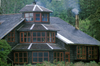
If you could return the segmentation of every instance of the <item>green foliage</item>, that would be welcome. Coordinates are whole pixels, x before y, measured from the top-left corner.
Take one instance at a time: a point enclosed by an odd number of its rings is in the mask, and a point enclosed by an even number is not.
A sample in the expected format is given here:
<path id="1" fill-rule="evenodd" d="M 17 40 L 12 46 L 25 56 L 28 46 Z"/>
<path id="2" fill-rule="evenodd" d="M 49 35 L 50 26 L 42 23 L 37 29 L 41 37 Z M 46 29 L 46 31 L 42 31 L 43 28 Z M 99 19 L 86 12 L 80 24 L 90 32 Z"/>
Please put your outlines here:
<path id="1" fill-rule="evenodd" d="M 81 19 L 85 19 L 91 15 L 91 14 L 95 13 L 98 8 L 99 6 L 100 8 L 100 3 L 99 5 L 100 0 L 79 0 L 80 6 L 81 11 L 80 14 L 79 14 Z"/>
<path id="2" fill-rule="evenodd" d="M 72 63 L 68 62 L 67 63 L 63 62 L 57 62 L 56 64 L 45 61 L 41 64 L 39 63 L 38 63 L 35 65 L 27 64 L 29 65 L 23 65 L 26 66 L 100 66 L 99 64 L 98 64 L 94 61 L 90 61 L 90 63 L 78 62 L 74 63 L 70 62 Z"/>
<path id="3" fill-rule="evenodd" d="M 0 40 L 0 66 L 3 66 L 1 65 L 6 66 L 7 66 L 7 61 L 6 58 L 7 60 L 7 55 L 10 53 L 11 49 L 10 45 L 4 40 Z"/>
<path id="4" fill-rule="evenodd" d="M 90 33 L 88 30 L 90 24 L 90 20 L 89 19 L 81 20 L 80 18 L 79 23 L 80 21 L 79 26 L 80 30 L 88 34 Z"/>
<path id="5" fill-rule="evenodd" d="M 90 20 L 89 28 L 88 29 L 90 33 L 89 34 L 93 37 L 99 40 L 100 40 L 100 8 L 99 7 L 97 11 L 96 12 L 96 13 L 90 15 L 88 19 Z"/>

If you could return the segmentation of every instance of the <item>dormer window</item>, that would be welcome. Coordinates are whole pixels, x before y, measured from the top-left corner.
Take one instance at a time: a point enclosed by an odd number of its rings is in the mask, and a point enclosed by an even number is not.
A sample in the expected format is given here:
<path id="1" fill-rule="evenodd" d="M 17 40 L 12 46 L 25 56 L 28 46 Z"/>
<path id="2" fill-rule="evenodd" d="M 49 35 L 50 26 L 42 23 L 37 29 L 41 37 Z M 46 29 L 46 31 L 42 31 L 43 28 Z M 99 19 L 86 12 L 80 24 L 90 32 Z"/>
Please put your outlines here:
<path id="1" fill-rule="evenodd" d="M 34 13 L 25 13 L 26 22 L 27 21 L 29 22 L 33 21 L 33 17 L 34 19 L 33 14 Z"/>
<path id="2" fill-rule="evenodd" d="M 25 13 L 26 22 L 48 22 L 49 20 L 49 13 Z"/>
<path id="3" fill-rule="evenodd" d="M 44 13 L 42 15 L 42 22 L 48 22 L 48 14 Z"/>
<path id="4" fill-rule="evenodd" d="M 35 20 L 33 21 L 37 22 L 41 22 L 41 13 L 35 13 Z"/>

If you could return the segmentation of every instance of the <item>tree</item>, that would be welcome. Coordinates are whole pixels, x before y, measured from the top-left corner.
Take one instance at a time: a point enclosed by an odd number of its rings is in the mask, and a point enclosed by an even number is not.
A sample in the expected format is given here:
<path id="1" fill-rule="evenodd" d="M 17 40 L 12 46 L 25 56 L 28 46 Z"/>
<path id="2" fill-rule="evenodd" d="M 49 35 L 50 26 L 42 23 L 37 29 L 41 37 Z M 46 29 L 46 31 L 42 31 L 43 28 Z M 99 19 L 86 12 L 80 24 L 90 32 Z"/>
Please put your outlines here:
<path id="1" fill-rule="evenodd" d="M 92 14 L 89 16 L 90 24 L 88 30 L 90 31 L 90 35 L 95 38 L 99 40 L 100 40 L 100 7 L 99 7 L 96 12 L 97 13 Z"/>
<path id="2" fill-rule="evenodd" d="M 0 40 L 0 66 L 8 66 L 7 63 L 7 55 L 10 53 L 11 49 L 10 45 L 4 40 Z"/>
<path id="3" fill-rule="evenodd" d="M 79 23 L 79 29 L 84 32 L 88 34 L 90 33 L 88 29 L 90 24 L 90 20 L 88 19 L 81 20 L 80 18 Z"/>
<path id="4" fill-rule="evenodd" d="M 79 0 L 80 7 L 81 11 L 80 9 L 80 14 L 79 14 L 81 19 L 85 19 L 89 17 L 91 14 L 95 13 L 98 8 L 99 6 L 100 8 L 100 0 Z"/>

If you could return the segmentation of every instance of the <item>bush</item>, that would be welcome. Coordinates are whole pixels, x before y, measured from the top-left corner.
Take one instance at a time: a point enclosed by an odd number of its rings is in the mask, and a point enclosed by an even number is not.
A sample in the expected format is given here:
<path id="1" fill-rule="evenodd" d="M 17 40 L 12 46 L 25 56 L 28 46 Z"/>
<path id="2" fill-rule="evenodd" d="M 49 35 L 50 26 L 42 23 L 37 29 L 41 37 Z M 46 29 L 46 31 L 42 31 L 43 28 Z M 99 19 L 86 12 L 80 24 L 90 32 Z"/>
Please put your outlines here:
<path id="1" fill-rule="evenodd" d="M 5 59 L 7 59 L 7 55 L 10 53 L 11 49 L 10 45 L 4 40 L 0 40 L 0 66 L 9 66 L 9 64 L 7 64 L 7 60 Z"/>
<path id="2" fill-rule="evenodd" d="M 95 62 L 96 61 L 91 61 L 90 63 L 78 62 L 74 63 L 70 62 L 72 63 L 68 62 L 67 63 L 63 62 L 60 62 L 52 63 L 45 61 L 41 64 L 39 63 L 35 64 L 37 65 L 27 64 L 29 65 L 24 64 L 24 66 L 100 66 L 100 65 Z"/>

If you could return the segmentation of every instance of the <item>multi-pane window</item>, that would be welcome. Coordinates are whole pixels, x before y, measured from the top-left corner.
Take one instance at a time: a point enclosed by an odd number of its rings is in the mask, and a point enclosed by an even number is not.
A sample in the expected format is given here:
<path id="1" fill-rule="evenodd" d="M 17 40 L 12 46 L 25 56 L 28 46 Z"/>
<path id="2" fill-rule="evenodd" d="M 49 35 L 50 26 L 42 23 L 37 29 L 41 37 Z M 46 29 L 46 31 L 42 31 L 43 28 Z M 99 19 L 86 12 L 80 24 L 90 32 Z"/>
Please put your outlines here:
<path id="1" fill-rule="evenodd" d="M 94 60 L 98 59 L 98 47 L 88 47 L 88 59 L 90 60 Z"/>
<path id="2" fill-rule="evenodd" d="M 27 63 L 28 61 L 28 53 L 26 52 L 15 52 L 14 55 L 14 63 Z"/>
<path id="3" fill-rule="evenodd" d="M 49 14 L 47 13 L 25 13 L 26 22 L 48 22 L 49 20 Z"/>
<path id="4" fill-rule="evenodd" d="M 33 21 L 33 13 L 25 13 L 25 14 L 26 21 L 30 21 L 29 22 Z"/>
<path id="5" fill-rule="evenodd" d="M 35 13 L 35 22 L 40 22 L 41 18 L 41 13 Z"/>
<path id="6" fill-rule="evenodd" d="M 77 46 L 77 59 L 86 59 L 86 46 Z"/>
<path id="7" fill-rule="evenodd" d="M 31 41 L 31 36 L 30 32 L 20 32 L 20 43 L 30 43 Z"/>
<path id="8" fill-rule="evenodd" d="M 55 32 L 36 32 L 32 31 L 34 32 L 20 32 L 20 43 L 46 43 L 46 42 L 50 43 L 54 43 L 55 41 Z"/>
<path id="9" fill-rule="evenodd" d="M 45 37 L 46 39 L 46 33 L 44 32 L 33 32 L 32 35 L 33 35 L 32 38 L 33 39 L 32 42 L 45 42 L 46 41 Z"/>
<path id="10" fill-rule="evenodd" d="M 54 52 L 54 60 L 56 60 L 56 62 L 59 61 L 64 61 L 64 56 L 63 52 Z"/>
<path id="11" fill-rule="evenodd" d="M 44 13 L 43 15 L 42 13 L 42 22 L 48 22 L 48 14 Z"/>
<path id="12" fill-rule="evenodd" d="M 55 42 L 55 33 L 53 32 L 47 32 L 47 42 Z"/>
<path id="13" fill-rule="evenodd" d="M 10 42 L 15 42 L 15 30 L 12 30 L 7 36 L 7 41 Z"/>
<path id="14" fill-rule="evenodd" d="M 32 63 L 42 63 L 44 61 L 49 61 L 49 52 L 32 52 Z"/>

